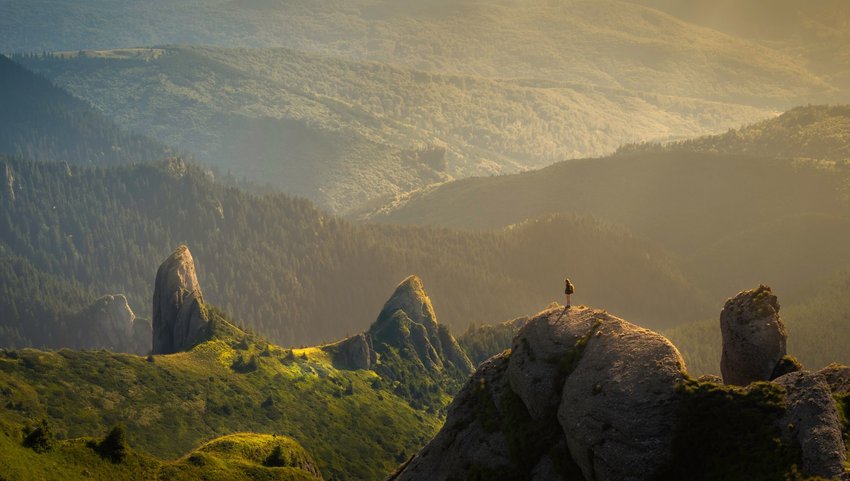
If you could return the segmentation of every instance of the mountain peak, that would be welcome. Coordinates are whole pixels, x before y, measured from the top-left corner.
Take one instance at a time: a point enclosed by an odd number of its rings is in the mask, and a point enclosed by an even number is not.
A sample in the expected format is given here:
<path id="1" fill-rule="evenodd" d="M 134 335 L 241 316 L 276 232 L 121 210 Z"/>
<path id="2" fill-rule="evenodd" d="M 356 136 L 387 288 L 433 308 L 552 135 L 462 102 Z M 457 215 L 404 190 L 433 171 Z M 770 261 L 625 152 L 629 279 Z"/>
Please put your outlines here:
<path id="1" fill-rule="evenodd" d="M 425 290 L 421 279 L 415 275 L 411 275 L 401 282 L 396 288 L 394 292 L 383 307 L 378 319 L 378 322 L 385 318 L 392 317 L 395 312 L 401 310 L 409 317 L 411 321 L 424 325 L 430 331 L 437 327 L 437 319 L 431 301 Z"/>

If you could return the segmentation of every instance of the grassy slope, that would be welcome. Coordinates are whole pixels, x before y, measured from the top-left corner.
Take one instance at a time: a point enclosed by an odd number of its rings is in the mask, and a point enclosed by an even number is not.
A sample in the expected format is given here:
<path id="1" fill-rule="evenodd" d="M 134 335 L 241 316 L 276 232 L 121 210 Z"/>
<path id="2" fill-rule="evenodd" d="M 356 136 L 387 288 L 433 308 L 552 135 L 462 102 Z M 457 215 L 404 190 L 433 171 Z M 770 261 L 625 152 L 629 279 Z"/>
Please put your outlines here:
<path id="1" fill-rule="evenodd" d="M 38 453 L 22 446 L 15 432 L 10 435 L 5 428 L 0 435 L 0 480 L 39 479 L 47 481 L 69 481 L 99 479 L 121 480 L 166 479 L 177 481 L 202 479 L 213 481 L 267 480 L 272 481 L 316 481 L 320 479 L 309 472 L 295 466 L 267 467 L 262 463 L 278 444 L 289 457 L 309 457 L 297 443 L 287 437 L 242 433 L 219 438 L 174 461 L 164 461 L 137 450 L 131 450 L 124 462 L 116 463 L 102 458 L 88 445 L 89 439 L 82 438 L 60 441 L 49 451 Z"/>
<path id="2" fill-rule="evenodd" d="M 117 119 L 121 124 L 191 152 L 200 159 L 241 176 L 309 198 L 334 211 L 348 211 L 359 204 L 455 177 L 511 172 L 546 165 L 560 158 L 607 154 L 626 142 L 687 137 L 728 128 L 771 115 L 768 109 L 611 87 L 598 88 L 576 83 L 508 81 L 468 76 L 433 74 L 372 63 L 360 63 L 300 53 L 286 49 L 240 50 L 180 47 L 164 49 L 93 52 L 63 59 L 19 59 Z M 416 150 L 431 146 L 446 147 L 446 167 L 430 165 L 417 157 Z"/>
<path id="3" fill-rule="evenodd" d="M 324 476 L 348 479 L 375 479 L 392 470 L 400 460 L 419 449 L 440 426 L 437 418 L 414 409 L 387 389 L 372 387 L 377 375 L 371 371 L 337 371 L 320 349 L 294 350 L 292 358 L 281 349 L 270 345 L 265 356 L 254 343 L 244 352 L 231 346 L 239 343 L 216 340 L 198 346 L 191 352 L 154 357 L 152 362 L 142 357 L 97 351 L 5 351 L 0 359 L 0 419 L 8 426 L 18 426 L 46 417 L 60 438 L 98 435 L 116 421 L 126 424 L 129 444 L 136 450 L 166 459 L 176 458 L 208 439 L 240 431 L 289 435 L 303 445 L 317 460 Z M 239 374 L 229 367 L 238 355 L 256 355 L 260 365 L 257 371 Z M 79 450 L 69 454 L 71 465 L 81 463 Z M 64 457 L 67 449 L 63 448 L 51 456 Z M 154 464 L 143 454 L 137 459 Z M 73 442 L 66 447 L 73 452 Z"/>

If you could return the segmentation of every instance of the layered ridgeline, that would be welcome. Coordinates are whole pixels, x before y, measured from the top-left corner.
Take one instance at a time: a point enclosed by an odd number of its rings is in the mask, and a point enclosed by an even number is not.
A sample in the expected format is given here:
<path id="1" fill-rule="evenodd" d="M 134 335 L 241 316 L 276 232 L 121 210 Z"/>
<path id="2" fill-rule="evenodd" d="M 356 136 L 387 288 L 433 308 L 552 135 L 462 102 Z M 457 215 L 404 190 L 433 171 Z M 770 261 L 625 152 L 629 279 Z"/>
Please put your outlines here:
<path id="1" fill-rule="evenodd" d="M 492 233 L 465 233 L 436 228 L 356 225 L 325 214 L 306 201 L 278 194 L 257 196 L 218 183 L 198 167 L 173 159 L 161 163 L 104 168 L 3 159 L 0 170 L 5 176 L 0 198 L 0 254 L 19 267 L 1 271 L 18 279 L 33 272 L 52 278 L 51 284 L 32 290 L 26 289 L 37 281 L 3 280 L 4 303 L 13 307 L 0 310 L 5 333 L 14 333 L 3 341 L 6 346 L 84 347 L 70 338 L 62 338 L 62 315 L 44 315 L 44 309 L 76 312 L 102 295 L 125 294 L 134 313 L 146 311 L 152 297 L 152 275 L 162 257 L 180 243 L 188 243 L 200 265 L 198 274 L 207 300 L 225 309 L 257 332 L 286 345 L 321 342 L 366 329 L 389 286 L 414 271 L 434 286 L 432 294 L 441 308 L 443 322 L 460 330 L 473 322 L 507 319 L 560 298 L 564 271 L 580 279 L 583 299 L 604 303 L 641 321 L 663 319 L 667 325 L 708 316 L 707 304 L 664 253 L 624 232 L 589 219 L 555 217 Z M 66 301 L 82 288 L 91 294 L 86 298 Z M 666 294 L 653 299 L 652 292 Z"/>
<path id="2" fill-rule="evenodd" d="M 6 57 L 0 56 L 0 153 L 39 160 L 65 161 L 71 163 L 111 164 L 158 160 L 170 155 L 171 150 L 159 143 L 140 135 L 129 133 L 95 110 L 86 102 L 76 98 L 63 89 L 56 87 L 48 80 L 29 71 Z"/>
<path id="3" fill-rule="evenodd" d="M 418 278 L 412 276 L 400 284 L 385 303 L 376 321 L 364 332 L 337 343 L 301 349 L 285 349 L 236 328 L 219 310 L 204 301 L 192 253 L 183 245 L 161 264 L 157 274 L 152 316 L 155 354 L 145 357 L 99 351 L 0 350 L 0 465 L 4 479 L 163 479 L 331 479 L 374 480 L 382 477 L 419 448 L 436 432 L 448 401 L 474 368 L 446 327 L 438 323 L 430 300 Z M 103 435 L 115 422 L 123 424 L 101 440 L 86 437 Z"/>
<path id="4" fill-rule="evenodd" d="M 271 0 L 252 0 L 211 4 L 197 0 L 154 1 L 141 5 L 128 1 L 63 2 L 47 4 L 6 0 L 0 5 L 7 14 L 0 25 L 0 50 L 12 52 L 34 52 L 175 44 L 220 45 L 254 47 L 285 46 L 352 59 L 385 62 L 425 70 L 489 77 L 553 80 L 701 98 L 787 102 L 830 89 L 824 81 L 806 70 L 800 58 L 748 41 L 689 24 L 652 9 L 621 1 L 572 0 L 555 4 L 539 0 L 495 3 L 483 0 L 408 2 L 389 3 L 377 0 L 295 2 Z"/>
<path id="5" fill-rule="evenodd" d="M 739 37 L 749 39 L 802 58 L 809 70 L 845 90 L 850 84 L 850 32 L 847 28 L 850 15 L 843 0 L 817 0 L 806 2 L 799 2 L 792 0 L 777 0 L 767 4 L 757 0 L 698 0 L 687 2 L 675 0 L 628 0 L 667 12 L 687 21 L 709 27 Z"/>
<path id="6" fill-rule="evenodd" d="M 26 65 L 97 106 L 124 126 L 195 154 L 197 158 L 222 170 L 308 198 L 333 211 L 345 212 L 371 201 L 453 178 L 515 172 L 566 158 L 607 154 L 626 142 L 688 137 L 723 130 L 772 115 L 770 109 L 706 100 L 704 96 L 636 90 L 609 85 L 602 89 L 579 83 L 508 80 L 456 74 L 432 73 L 375 63 L 354 62 L 284 49 L 225 49 L 176 47 L 170 48 L 110 50 L 16 58 Z"/>
<path id="7" fill-rule="evenodd" d="M 847 479 L 847 413 L 850 396 L 850 367 L 833 364 L 819 371 L 806 371 L 786 350 L 786 333 L 779 315 L 777 299 L 766 286 L 730 298 L 721 314 L 723 377 L 691 377 L 677 348 L 662 336 L 603 311 L 582 306 L 563 312 L 560 307 L 550 308 L 527 320 L 506 350 L 482 363 L 451 403 L 444 427 L 420 452 L 401 466 L 389 479 L 396 481 L 471 479 L 495 479 L 563 481 L 632 480 L 637 481 L 714 480 Z"/>
<path id="8" fill-rule="evenodd" d="M 846 246 L 850 236 L 846 151 L 848 111 L 845 107 L 810 107 L 795 109 L 775 119 L 718 136 L 661 146 L 649 145 L 622 148 L 621 153 L 607 158 L 566 161 L 538 171 L 508 176 L 459 180 L 405 197 L 367 217 L 392 223 L 418 223 L 456 227 L 499 227 L 554 213 L 590 215 L 626 226 L 638 235 L 670 250 L 682 259 L 689 278 L 705 284 L 719 300 L 727 291 L 764 281 L 793 297 L 796 290 L 850 263 Z"/>

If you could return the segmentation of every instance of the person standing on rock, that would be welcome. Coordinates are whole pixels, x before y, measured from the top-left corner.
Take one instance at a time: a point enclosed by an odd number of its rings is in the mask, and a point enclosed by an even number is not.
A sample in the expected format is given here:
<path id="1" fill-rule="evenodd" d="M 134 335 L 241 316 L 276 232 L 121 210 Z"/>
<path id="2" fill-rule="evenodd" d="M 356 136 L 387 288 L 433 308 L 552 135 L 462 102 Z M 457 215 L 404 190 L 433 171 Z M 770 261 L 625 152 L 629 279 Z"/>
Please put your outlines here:
<path id="1" fill-rule="evenodd" d="M 570 296 L 575 293 L 575 288 L 569 278 L 565 278 L 565 308 L 568 309 L 571 307 L 571 303 Z"/>

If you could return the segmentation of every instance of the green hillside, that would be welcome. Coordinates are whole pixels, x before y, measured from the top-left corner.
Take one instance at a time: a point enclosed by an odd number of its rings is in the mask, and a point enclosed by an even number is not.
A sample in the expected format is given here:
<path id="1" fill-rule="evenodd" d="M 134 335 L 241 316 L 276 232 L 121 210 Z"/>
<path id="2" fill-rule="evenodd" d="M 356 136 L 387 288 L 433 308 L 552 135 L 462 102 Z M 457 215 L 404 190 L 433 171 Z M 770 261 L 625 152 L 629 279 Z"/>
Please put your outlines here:
<path id="1" fill-rule="evenodd" d="M 0 153 L 47 161 L 62 161 L 73 163 L 113 164 L 156 160 L 172 155 L 166 147 L 145 137 L 127 132 L 96 111 L 87 103 L 52 85 L 50 81 L 27 70 L 4 56 L 0 55 L 0 132 Z"/>
<path id="2" fill-rule="evenodd" d="M 449 75 L 307 54 L 287 49 L 224 49 L 183 47 L 89 52 L 17 59 L 93 104 L 125 126 L 186 151 L 221 170 L 310 199 L 335 212 L 347 212 L 360 205 L 452 178 L 515 172 L 566 158 L 605 154 L 628 142 L 689 137 L 723 130 L 772 115 L 772 110 L 745 105 L 709 101 L 685 94 L 670 95 L 615 86 L 597 87 L 562 81 L 499 80 L 459 74 Z"/>
<path id="3" fill-rule="evenodd" d="M 213 309 L 214 337 L 186 353 L 144 357 L 100 351 L 0 351 L 0 444 L 14 449 L 0 450 L 0 466 L 11 466 L 7 472 L 29 477 L 54 464 L 63 469 L 79 469 L 96 456 L 76 438 L 99 435 L 118 422 L 126 426 L 127 441 L 133 452 L 120 468 L 95 461 L 89 470 L 99 476 L 117 471 L 122 476 L 157 472 L 188 480 L 209 470 L 223 480 L 231 472 L 239 479 L 313 479 L 303 473 L 286 478 L 272 469 L 263 477 L 263 461 L 270 456 L 274 440 L 267 436 L 238 436 L 236 440 L 218 439 L 190 452 L 202 442 L 232 433 L 249 432 L 290 436 L 310 452 L 326 479 L 377 479 L 422 446 L 439 427 L 439 405 L 428 411 L 416 409 L 393 392 L 399 387 L 371 370 L 344 371 L 335 368 L 328 354 L 322 348 L 285 349 L 269 344 L 257 337 L 242 335 Z M 52 433 L 63 442 L 52 452 L 42 455 L 26 454 L 21 460 L 14 456 L 22 439 L 21 428 L 45 418 Z M 298 445 L 283 439 L 286 457 L 314 465 L 309 454 L 298 454 Z M 149 456 L 167 460 L 179 458 L 176 462 L 160 462 Z M 61 474 L 53 471 L 46 476 L 53 479 Z M 441 405 L 450 398 L 442 393 Z"/>
<path id="4" fill-rule="evenodd" d="M 10 434 L 7 427 L 0 434 L 0 468 L 3 472 L 0 479 L 38 479 L 54 481 L 102 479 L 119 480 L 166 479 L 178 481 L 203 479 L 213 481 L 273 480 L 278 481 L 317 481 L 323 479 L 298 465 L 285 464 L 290 459 L 300 459 L 309 460 L 308 468 L 315 464 L 301 447 L 288 437 L 242 433 L 224 436 L 210 442 L 174 461 L 163 461 L 127 446 L 123 461 L 117 462 L 101 456 L 92 446 L 98 439 L 79 438 L 54 442 L 49 450 L 37 452 L 23 446 L 19 438 L 18 429 L 12 429 Z M 268 461 L 279 445 L 284 463 L 269 464 Z"/>
<path id="5" fill-rule="evenodd" d="M 0 171 L 10 174 L 0 196 L 0 257 L 23 258 L 35 272 L 58 281 L 66 279 L 96 295 L 125 293 L 133 310 L 145 318 L 151 302 L 153 274 L 162 259 L 180 243 L 189 244 L 196 259 L 205 297 L 273 341 L 286 345 L 321 342 L 364 330 L 375 317 L 375 309 L 398 280 L 416 272 L 430 285 L 443 322 L 460 330 L 470 323 L 511 318 L 560 298 L 564 272 L 581 279 L 582 302 L 604 303 L 613 309 L 649 325 L 662 326 L 703 317 L 707 311 L 703 296 L 684 278 L 668 255 L 624 231 L 587 218 L 556 217 L 528 223 L 502 232 L 468 233 L 436 228 L 358 225 L 324 214 L 307 201 L 276 194 L 257 196 L 217 183 L 199 167 L 174 159 L 161 163 L 108 168 L 81 167 L 4 158 Z M 0 323 L 26 338 L 23 345 L 58 347 L 68 345 L 55 342 L 64 328 L 61 313 L 95 300 L 66 300 L 78 287 L 55 287 L 56 292 L 26 288 L 38 282 L 5 278 L 3 284 L 17 308 L 0 313 Z M 39 318 L 37 325 L 24 328 L 31 304 L 34 312 L 54 312 Z M 668 292 L 664 299 L 650 299 L 651 292 Z M 24 276 L 24 271 L 4 270 L 10 276 Z"/>

